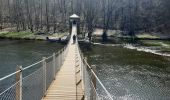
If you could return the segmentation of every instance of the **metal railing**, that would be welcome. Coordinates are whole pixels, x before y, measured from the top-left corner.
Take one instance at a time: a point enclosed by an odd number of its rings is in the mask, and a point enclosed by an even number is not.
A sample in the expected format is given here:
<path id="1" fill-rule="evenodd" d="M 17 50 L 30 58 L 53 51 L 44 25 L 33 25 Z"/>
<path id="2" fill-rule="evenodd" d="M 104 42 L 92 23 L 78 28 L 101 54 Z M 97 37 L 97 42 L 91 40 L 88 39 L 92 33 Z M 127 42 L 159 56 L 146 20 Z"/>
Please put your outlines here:
<path id="1" fill-rule="evenodd" d="M 41 100 L 46 94 L 47 90 L 52 82 L 54 80 L 57 73 L 60 69 L 68 52 L 68 48 L 71 43 L 69 42 L 64 48 L 56 53 L 53 53 L 53 55 L 49 57 L 43 57 L 43 59 L 29 66 L 23 68 L 22 66 L 18 66 L 18 70 L 17 71 L 6 76 L 2 78 L 0 78 L 0 94 L 0 100 Z M 80 65 L 82 81 L 82 88 L 83 88 L 86 100 L 113 100 L 112 96 L 110 94 L 100 80 L 95 73 L 95 72 L 92 67 L 88 64 L 81 51 L 79 47 L 79 45 L 77 42 L 77 46 L 78 56 L 80 60 Z M 23 78 L 24 73 L 27 73 L 28 69 L 30 69 L 33 68 L 35 69 L 28 75 L 24 77 Z M 103 94 L 105 95 L 101 95 L 101 93 Z M 1 88 L 1 87 L 5 87 L 3 88 Z"/>
<path id="2" fill-rule="evenodd" d="M 0 100 L 41 100 L 46 94 L 46 92 L 53 80 L 55 80 L 56 73 L 59 71 L 63 63 L 68 51 L 68 48 L 69 42 L 68 45 L 56 53 L 53 53 L 53 55 L 49 57 L 43 57 L 43 59 L 29 66 L 23 68 L 22 66 L 18 66 L 18 70 L 17 71 L 6 76 L 2 78 L 0 78 Z M 33 69 L 32 68 L 35 70 L 32 70 L 31 74 L 28 75 L 24 77 L 22 76 L 26 73 L 28 73 L 29 69 Z"/>
<path id="3" fill-rule="evenodd" d="M 80 49 L 79 45 L 77 42 L 78 47 L 77 45 L 77 49 L 79 53 L 79 57 L 81 61 L 81 75 L 83 82 L 83 86 L 82 88 L 84 89 L 85 99 L 88 100 L 113 100 L 112 96 L 111 95 L 101 81 L 97 76 L 95 72 L 96 69 L 95 66 L 91 66 L 87 63 L 87 59 L 83 56 L 83 54 Z"/>

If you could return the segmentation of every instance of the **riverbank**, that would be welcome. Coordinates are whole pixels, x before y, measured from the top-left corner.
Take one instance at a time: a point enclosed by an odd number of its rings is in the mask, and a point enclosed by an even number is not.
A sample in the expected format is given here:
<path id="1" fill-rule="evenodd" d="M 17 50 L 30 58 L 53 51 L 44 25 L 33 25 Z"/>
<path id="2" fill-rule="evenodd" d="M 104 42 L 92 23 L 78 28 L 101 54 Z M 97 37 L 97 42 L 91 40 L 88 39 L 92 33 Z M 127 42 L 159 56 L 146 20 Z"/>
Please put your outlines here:
<path id="1" fill-rule="evenodd" d="M 122 31 L 118 30 L 109 30 L 107 36 L 108 34 L 108 40 L 107 42 L 103 42 L 102 39 L 102 30 L 96 29 L 93 34 L 93 41 L 96 45 L 115 46 L 123 46 L 125 48 L 132 49 L 136 49 L 134 50 L 140 51 L 149 52 L 154 54 L 166 56 L 170 56 L 170 35 L 166 34 L 157 33 L 153 32 L 148 33 L 144 32 L 137 33 L 133 40 L 132 39 L 131 37 L 126 34 L 122 34 Z"/>
<path id="2" fill-rule="evenodd" d="M 140 44 L 139 42 L 134 44 L 126 43 L 109 44 L 95 43 L 92 44 L 97 45 L 105 46 L 109 47 L 107 46 L 114 47 L 121 47 L 129 49 L 133 49 L 133 50 L 145 52 L 150 53 L 157 55 L 170 57 L 170 41 L 160 41 L 147 40 L 143 41 L 140 41 Z"/>
<path id="3" fill-rule="evenodd" d="M 46 37 L 51 37 L 60 38 L 68 34 L 69 33 L 64 32 L 66 33 L 56 33 L 52 34 L 40 33 L 33 33 L 28 31 L 14 32 L 5 31 L 1 31 L 0 34 L 0 39 L 6 39 L 21 40 L 43 40 L 41 41 L 46 40 Z"/>

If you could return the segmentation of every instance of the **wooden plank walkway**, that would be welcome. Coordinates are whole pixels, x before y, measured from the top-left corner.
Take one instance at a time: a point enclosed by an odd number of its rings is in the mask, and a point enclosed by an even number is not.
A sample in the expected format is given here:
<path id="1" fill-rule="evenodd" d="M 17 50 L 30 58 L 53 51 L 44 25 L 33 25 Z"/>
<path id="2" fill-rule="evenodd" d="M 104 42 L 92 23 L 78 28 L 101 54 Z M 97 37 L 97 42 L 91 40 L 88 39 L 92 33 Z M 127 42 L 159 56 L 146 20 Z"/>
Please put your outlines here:
<path id="1" fill-rule="evenodd" d="M 68 54 L 67 54 L 64 62 L 59 72 L 57 73 L 56 78 L 52 83 L 48 89 L 47 92 L 46 96 L 42 99 L 45 100 L 82 100 L 84 94 L 83 93 L 81 82 L 78 85 L 76 80 L 81 81 L 76 78 L 81 76 L 79 75 L 81 74 L 77 74 L 76 61 L 76 51 L 77 45 L 75 44 L 71 44 L 73 43 L 73 39 L 72 38 L 75 33 L 75 36 L 77 32 L 77 28 L 74 26 L 73 25 L 72 32 L 72 33 L 69 45 L 68 46 Z"/>

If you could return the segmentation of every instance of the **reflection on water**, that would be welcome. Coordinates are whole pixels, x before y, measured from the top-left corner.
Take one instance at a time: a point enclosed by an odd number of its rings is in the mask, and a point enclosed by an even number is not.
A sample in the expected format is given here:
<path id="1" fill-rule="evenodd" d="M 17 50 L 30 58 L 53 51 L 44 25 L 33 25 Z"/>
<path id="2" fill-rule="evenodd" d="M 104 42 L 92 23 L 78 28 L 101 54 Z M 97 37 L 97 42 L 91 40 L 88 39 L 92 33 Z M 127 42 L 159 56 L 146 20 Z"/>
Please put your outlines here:
<path id="1" fill-rule="evenodd" d="M 115 100 L 169 100 L 170 98 L 170 58 L 149 53 L 136 51 L 137 50 L 131 50 L 120 47 L 98 46 L 93 46 L 90 50 L 88 49 L 87 51 L 86 47 L 82 47 L 82 49 L 85 54 L 88 58 L 88 61 L 92 64 L 96 65 L 97 67 L 97 73 L 99 77 L 102 81 Z"/>

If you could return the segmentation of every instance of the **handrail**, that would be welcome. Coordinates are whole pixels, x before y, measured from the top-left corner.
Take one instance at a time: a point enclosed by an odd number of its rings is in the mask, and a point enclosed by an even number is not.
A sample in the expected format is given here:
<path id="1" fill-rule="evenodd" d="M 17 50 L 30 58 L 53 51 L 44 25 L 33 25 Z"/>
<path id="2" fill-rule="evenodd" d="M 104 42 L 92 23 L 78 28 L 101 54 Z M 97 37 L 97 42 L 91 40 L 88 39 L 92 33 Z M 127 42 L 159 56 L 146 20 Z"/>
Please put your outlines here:
<path id="1" fill-rule="evenodd" d="M 97 76 L 92 68 L 88 63 L 85 58 L 84 59 L 81 49 L 80 51 L 79 43 L 77 43 L 78 47 L 78 50 L 80 54 L 81 58 L 84 63 L 83 64 L 87 65 L 87 66 L 93 74 L 96 79 L 97 79 L 99 83 L 102 87 L 108 96 L 110 100 L 114 100 L 113 99 L 111 95 L 103 84 Z M 94 86 L 94 85 L 93 84 L 93 86 Z M 95 90 L 96 92 L 96 89 Z M 98 97 L 98 94 L 97 95 Z"/>
<path id="2" fill-rule="evenodd" d="M 22 69 L 25 70 L 26 70 L 44 61 L 42 60 L 40 61 L 39 61 L 35 63 L 24 68 Z"/>
<path id="3" fill-rule="evenodd" d="M 33 72 L 27 76 L 23 78 L 24 77 L 20 77 L 20 81 L 18 81 L 14 84 L 9 87 L 1 93 L 0 94 L 0 95 L 4 95 L 5 92 L 9 92 L 7 91 L 9 90 L 13 91 L 14 90 L 10 88 L 15 88 L 15 87 L 18 83 L 21 89 L 22 92 L 22 81 L 27 80 L 31 77 L 33 77 L 33 81 L 35 80 L 34 76 L 36 75 L 40 75 L 43 74 L 44 79 L 45 77 L 45 81 L 43 79 L 43 84 L 45 83 L 45 87 L 44 89 L 46 93 L 46 87 L 47 89 L 46 85 L 47 83 L 51 83 L 51 81 L 50 80 L 46 81 L 47 78 L 48 80 L 48 77 L 46 77 L 50 75 L 48 75 L 46 76 L 46 69 L 47 71 L 46 66 L 47 66 L 46 63 L 47 63 L 46 60 L 51 59 L 49 58 L 53 58 L 54 61 L 53 64 L 57 64 L 56 63 L 54 59 L 56 59 L 52 57 L 56 57 L 56 55 L 60 57 L 61 57 L 59 64 L 59 66 L 61 66 L 63 61 L 63 57 L 64 55 L 64 58 L 67 53 L 68 48 L 70 44 L 70 40 L 69 38 L 68 44 L 56 53 L 53 55 L 43 59 L 44 60 L 41 60 L 26 67 L 19 69 L 19 70 L 4 77 L 0 78 L 0 82 L 12 76 L 20 73 L 22 74 L 22 71 L 26 70 L 33 67 L 38 64 L 43 63 L 42 69 L 41 69 L 39 69 Z M 106 93 L 109 99 L 112 100 L 113 100 L 112 96 L 111 95 L 107 90 L 106 88 L 97 76 L 92 68 L 88 63 L 83 56 L 79 46 L 78 42 L 76 42 L 78 53 L 79 51 L 79 56 L 82 64 L 83 64 L 82 68 L 83 67 L 82 71 L 86 70 L 87 72 L 87 70 L 83 68 L 86 66 L 88 66 L 85 68 L 89 68 L 88 69 L 95 79 L 97 79 L 97 80 Z M 89 81 L 92 86 L 91 88 L 94 89 L 94 93 L 96 93 L 96 96 L 99 98 L 100 97 L 92 80 L 92 77 L 90 77 L 90 81 Z M 55 70 L 55 66 L 52 65 L 51 67 L 48 67 L 52 69 L 54 66 L 54 70 Z M 56 72 L 54 71 L 54 73 L 58 73 Z M 42 70 L 44 71 L 42 72 L 41 70 Z M 38 73 L 40 73 L 41 71 L 41 74 Z M 45 76 L 44 74 L 45 72 Z M 22 93 L 20 94 L 22 95 Z M 22 98 L 22 96 L 20 97 Z M 62 55 L 59 55 L 60 54 Z M 45 60 L 45 63 L 44 61 Z"/>
<path id="4" fill-rule="evenodd" d="M 46 90 L 51 83 L 55 78 L 55 76 L 59 69 L 62 65 L 64 60 L 63 60 L 67 54 L 70 41 L 69 41 L 67 45 L 57 52 L 52 55 L 53 56 L 46 57 L 43 59 L 30 65 L 23 68 L 22 67 L 17 71 L 1 78 L 0 77 L 0 82 L 4 82 L 10 77 L 16 75 L 16 81 L 13 85 L 13 83 L 9 86 L 8 87 L 4 87 L 4 91 L 3 89 L 0 93 L 0 99 L 3 99 L 7 97 L 12 98 L 16 98 L 20 100 L 24 99 L 25 95 L 24 93 L 27 92 L 32 91 L 32 89 L 30 90 L 24 91 L 27 88 L 23 88 L 23 87 L 28 85 L 29 83 L 25 81 L 31 81 L 38 83 L 42 83 L 41 86 L 43 86 L 43 90 L 45 94 Z M 28 75 L 24 77 L 22 76 L 23 72 L 24 71 L 36 66 L 37 65 L 41 64 L 42 63 L 41 67 L 32 72 Z M 44 94 L 40 94 L 36 97 L 39 97 L 41 95 L 42 98 Z M 53 72 L 49 72 L 49 70 L 53 70 Z M 27 94 L 28 98 L 30 97 L 29 94 Z M 19 97 L 15 95 L 19 95 L 21 97 Z M 6 95 L 11 95 L 11 97 L 9 96 Z M 49 62 L 46 60 L 50 60 Z M 53 65 L 56 64 L 58 65 Z M 38 91 L 41 92 L 43 91 Z M 47 67 L 48 65 L 48 69 Z M 19 80 L 17 79 L 19 78 Z M 39 90 L 41 90 L 40 88 Z M 22 93 L 23 90 L 23 94 Z M 19 74 L 19 77 L 18 76 Z"/>
<path id="5" fill-rule="evenodd" d="M 0 77 L 0 81 L 1 81 L 10 77 L 20 72 L 20 70 L 18 71 L 16 71 L 12 73 L 1 78 Z M 22 71 L 23 69 L 23 71 L 28 69 L 44 61 L 42 60 L 39 61 L 28 66 L 23 68 Z M 57 55 L 58 54 L 66 48 L 67 48 L 68 44 L 66 46 L 59 50 L 56 54 Z M 53 55 L 46 58 L 47 59 L 54 57 L 53 56 Z"/>
<path id="6" fill-rule="evenodd" d="M 1 93 L 0 94 L 1 96 L 3 94 L 8 90 L 14 86 L 19 83 L 19 81 L 17 82 L 11 86 Z"/>
<path id="7" fill-rule="evenodd" d="M 0 81 L 1 81 L 10 77 L 20 72 L 20 71 L 21 70 L 17 71 L 8 75 L 1 78 L 0 77 Z"/>
<path id="8" fill-rule="evenodd" d="M 93 74 L 100 84 L 105 91 L 109 97 L 110 100 L 114 100 L 113 99 L 111 95 L 107 90 L 103 84 L 97 76 L 93 70 L 90 66 L 85 59 L 83 59 L 85 63 L 89 68 Z"/>
<path id="9" fill-rule="evenodd" d="M 5 82 L 7 80 L 4 80 L 14 75 L 16 75 L 16 81 L 13 85 L 13 83 L 9 86 L 4 88 L 0 94 L 0 99 L 3 99 L 7 97 L 15 99 L 20 100 L 24 99 L 25 97 L 30 98 L 28 97 L 34 96 L 37 98 L 42 97 L 44 96 L 47 90 L 47 89 L 52 82 L 55 78 L 55 76 L 59 69 L 62 65 L 65 57 L 67 57 L 66 56 L 68 52 L 70 44 L 71 46 L 70 38 L 69 40 L 66 46 L 65 46 L 60 50 L 52 55 L 48 57 L 43 57 L 43 59 L 30 65 L 23 68 L 22 67 L 22 66 L 16 71 L 15 72 L 1 78 L 0 77 L 0 82 L 3 81 Z M 27 70 L 31 68 L 39 66 L 42 62 L 41 68 L 40 66 L 39 68 L 34 71 L 33 71 L 27 75 L 28 76 L 23 77 L 23 71 Z M 24 87 L 31 86 L 31 83 L 29 82 L 33 82 L 40 86 L 40 87 L 34 88 L 35 87 L 23 88 Z M 32 93 L 31 91 L 36 91 L 36 89 L 39 88 L 38 91 L 39 89 L 40 94 L 39 95 L 31 94 L 30 96 L 29 92 Z M 41 94 L 41 92 L 42 92 L 44 93 Z M 40 89 L 41 86 L 42 88 Z M 33 89 L 30 89 L 31 88 Z M 26 93 L 27 92 L 29 93 Z"/>

